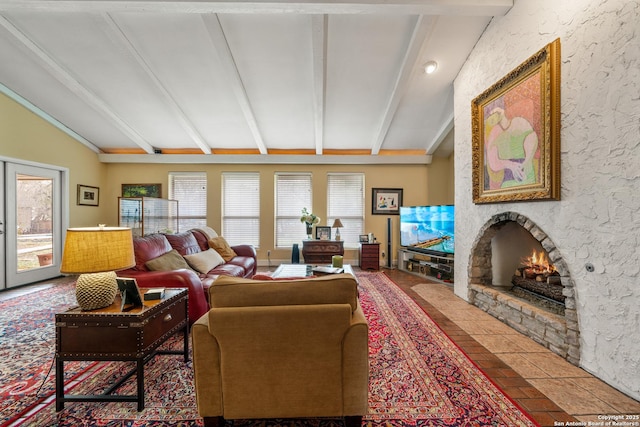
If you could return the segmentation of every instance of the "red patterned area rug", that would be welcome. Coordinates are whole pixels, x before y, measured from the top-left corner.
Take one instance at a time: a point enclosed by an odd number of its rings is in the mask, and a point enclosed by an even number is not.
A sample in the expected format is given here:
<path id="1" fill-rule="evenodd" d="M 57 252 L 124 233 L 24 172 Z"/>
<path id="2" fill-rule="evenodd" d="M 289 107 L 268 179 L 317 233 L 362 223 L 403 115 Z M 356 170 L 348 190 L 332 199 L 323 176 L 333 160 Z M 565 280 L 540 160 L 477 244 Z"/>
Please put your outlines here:
<path id="1" fill-rule="evenodd" d="M 365 417 L 369 425 L 410 426 L 538 426 L 535 422 L 493 384 L 486 376 L 451 340 L 420 307 L 383 273 L 371 273 L 361 272 L 358 276 L 361 287 L 360 300 L 369 323 L 370 384 L 369 415 Z"/>
<path id="2" fill-rule="evenodd" d="M 370 332 L 370 372 L 369 413 L 363 422 L 368 426 L 537 426 L 535 422 L 496 387 L 404 292 L 383 273 L 358 272 L 361 303 L 369 322 Z M 137 412 L 135 403 L 109 403 L 73 402 L 65 404 L 65 409 L 56 414 L 54 398 L 54 373 L 49 374 L 37 398 L 34 391 L 44 380 L 55 350 L 53 314 L 75 302 L 71 288 L 58 286 L 57 291 L 42 295 L 27 304 L 32 308 L 22 312 L 21 303 L 13 306 L 16 323 L 9 335 L 3 334 L 9 340 L 2 351 L 3 361 L 29 354 L 7 370 L 3 362 L 0 378 L 3 422 L 15 420 L 15 413 L 24 416 L 23 421 L 14 421 L 13 425 L 36 426 L 203 426 L 202 420 L 197 415 L 193 390 L 192 364 L 183 362 L 180 356 L 157 355 L 145 368 L 146 407 L 142 412 Z M 66 380 L 67 390 L 75 394 L 95 394 L 131 368 L 131 364 L 111 362 L 77 366 Z M 334 419 L 298 420 L 236 420 L 228 424 L 242 427 L 310 426 L 327 427 L 342 426 L 342 421 Z M 30 355 L 35 340 L 27 338 L 13 342 L 22 319 L 30 319 L 24 326 L 24 336 L 37 335 L 38 351 Z M 129 394 L 135 390 L 135 377 L 119 388 L 118 393 Z M 49 306 L 58 298 L 63 306 L 56 309 L 36 310 L 37 304 Z M 55 293 L 70 294 L 71 304 L 61 296 Z M 178 347 L 182 343 L 177 339 L 167 345 Z M 2 329 L 6 333 L 6 316 L 2 316 Z M 0 314 L 8 308 L 0 302 Z M 13 404 L 4 404 L 8 396 Z"/>
<path id="3" fill-rule="evenodd" d="M 6 425 L 43 401 L 54 392 L 53 381 L 45 381 L 52 366 L 55 352 L 55 335 L 54 316 L 56 312 L 62 311 L 75 304 L 74 278 L 52 280 L 56 283 L 47 288 L 0 302 L 0 335 L 3 341 L 0 350 L 0 425 Z M 91 362 L 82 363 L 69 363 L 69 380 L 72 380 L 95 364 Z"/>

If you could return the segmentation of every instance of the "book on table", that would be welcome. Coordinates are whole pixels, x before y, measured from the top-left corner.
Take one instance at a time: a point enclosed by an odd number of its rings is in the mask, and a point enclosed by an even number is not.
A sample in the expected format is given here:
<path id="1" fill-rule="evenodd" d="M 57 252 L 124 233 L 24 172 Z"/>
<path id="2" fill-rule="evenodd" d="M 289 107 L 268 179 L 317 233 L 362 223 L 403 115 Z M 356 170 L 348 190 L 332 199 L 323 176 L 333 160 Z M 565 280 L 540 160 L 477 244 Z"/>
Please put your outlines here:
<path id="1" fill-rule="evenodd" d="M 331 274 L 336 274 L 341 273 L 345 270 L 341 267 L 334 267 L 329 265 L 325 266 L 319 265 L 314 267 L 313 266 L 312 271 L 316 273 Z"/>

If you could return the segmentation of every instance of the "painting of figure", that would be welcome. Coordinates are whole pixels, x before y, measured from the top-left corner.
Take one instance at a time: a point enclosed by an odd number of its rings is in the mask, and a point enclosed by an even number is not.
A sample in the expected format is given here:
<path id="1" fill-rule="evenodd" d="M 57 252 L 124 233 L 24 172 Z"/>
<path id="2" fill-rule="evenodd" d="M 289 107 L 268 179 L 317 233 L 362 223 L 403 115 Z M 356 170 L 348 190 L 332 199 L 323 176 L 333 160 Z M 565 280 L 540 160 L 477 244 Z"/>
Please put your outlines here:
<path id="1" fill-rule="evenodd" d="M 488 203 L 537 200 L 560 200 L 560 40 L 558 39 L 543 48 L 478 96 L 472 100 L 472 193 L 474 203 Z"/>
<path id="2" fill-rule="evenodd" d="M 536 73 L 520 84 L 484 107 L 485 150 L 485 172 L 484 189 L 489 190 L 525 185 L 536 184 L 540 182 L 540 147 L 539 143 L 540 121 L 540 73 Z"/>

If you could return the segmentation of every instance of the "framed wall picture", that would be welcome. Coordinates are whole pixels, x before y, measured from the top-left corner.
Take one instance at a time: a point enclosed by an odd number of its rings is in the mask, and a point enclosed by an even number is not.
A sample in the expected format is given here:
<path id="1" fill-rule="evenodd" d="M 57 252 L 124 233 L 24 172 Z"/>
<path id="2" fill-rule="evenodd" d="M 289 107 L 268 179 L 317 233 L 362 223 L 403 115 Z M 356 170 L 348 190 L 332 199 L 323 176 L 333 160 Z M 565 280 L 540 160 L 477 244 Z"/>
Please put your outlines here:
<path id="1" fill-rule="evenodd" d="M 372 190 L 372 214 L 377 215 L 399 215 L 399 209 L 402 204 L 403 189 L 396 189 L 374 188 Z"/>
<path id="2" fill-rule="evenodd" d="M 122 197 L 147 197 L 162 198 L 162 184 L 122 184 Z"/>
<path id="3" fill-rule="evenodd" d="M 560 199 L 560 41 L 557 39 L 536 53 L 472 101 L 472 195 L 474 204 L 485 203 L 555 199 Z"/>
<path id="4" fill-rule="evenodd" d="M 316 235 L 315 236 L 317 240 L 331 240 L 331 227 L 325 226 L 316 226 L 315 231 Z"/>
<path id="5" fill-rule="evenodd" d="M 99 188 L 90 186 L 83 185 L 77 184 L 77 205 L 95 206 L 99 206 Z"/>

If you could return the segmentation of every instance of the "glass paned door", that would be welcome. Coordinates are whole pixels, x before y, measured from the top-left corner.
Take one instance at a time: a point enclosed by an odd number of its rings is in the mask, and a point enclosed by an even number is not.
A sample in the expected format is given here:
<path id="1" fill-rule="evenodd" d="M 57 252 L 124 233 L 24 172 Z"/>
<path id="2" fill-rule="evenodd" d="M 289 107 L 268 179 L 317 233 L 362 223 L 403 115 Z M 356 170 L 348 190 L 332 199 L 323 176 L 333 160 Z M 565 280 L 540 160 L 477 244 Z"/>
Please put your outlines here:
<path id="1" fill-rule="evenodd" d="M 6 261 L 5 266 L 6 287 L 11 287 L 46 279 L 59 275 L 59 268 L 61 256 L 61 171 L 31 166 L 5 163 L 6 215 L 5 238 Z"/>

